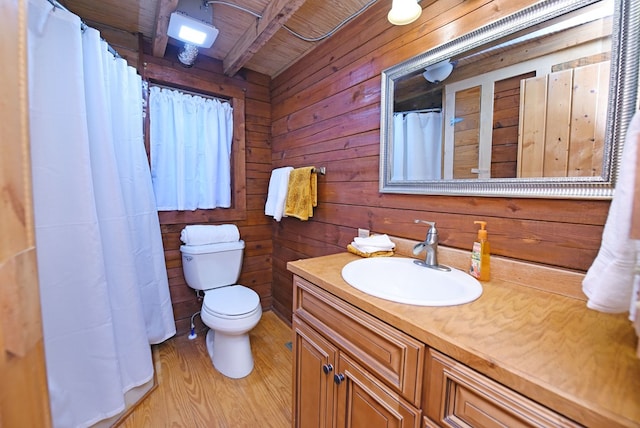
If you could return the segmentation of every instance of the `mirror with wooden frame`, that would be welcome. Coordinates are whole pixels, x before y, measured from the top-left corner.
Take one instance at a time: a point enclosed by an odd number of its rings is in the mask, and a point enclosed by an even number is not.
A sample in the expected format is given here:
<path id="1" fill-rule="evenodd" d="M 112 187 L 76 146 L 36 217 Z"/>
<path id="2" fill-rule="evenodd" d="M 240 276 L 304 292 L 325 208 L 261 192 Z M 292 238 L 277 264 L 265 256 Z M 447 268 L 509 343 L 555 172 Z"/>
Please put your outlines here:
<path id="1" fill-rule="evenodd" d="M 524 197 L 606 199 L 612 196 L 627 126 L 637 107 L 640 18 L 640 2 L 628 0 L 546 0 L 383 71 L 382 80 L 380 192 L 391 193 Z"/>

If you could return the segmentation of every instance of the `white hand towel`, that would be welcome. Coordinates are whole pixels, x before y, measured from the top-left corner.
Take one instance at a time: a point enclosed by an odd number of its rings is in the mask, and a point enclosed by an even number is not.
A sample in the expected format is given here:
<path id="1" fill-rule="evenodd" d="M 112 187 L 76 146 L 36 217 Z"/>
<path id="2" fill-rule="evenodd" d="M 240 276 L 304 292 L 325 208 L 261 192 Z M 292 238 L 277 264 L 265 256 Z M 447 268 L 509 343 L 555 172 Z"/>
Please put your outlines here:
<path id="1" fill-rule="evenodd" d="M 226 224 L 224 225 L 190 225 L 185 227 L 181 232 L 181 241 L 186 245 L 204 245 L 214 243 L 235 242 L 240 239 L 239 231 L 236 225 L 230 224 Z"/>
<path id="2" fill-rule="evenodd" d="M 615 192 L 604 228 L 601 246 L 597 256 L 585 277 L 582 284 L 584 292 L 588 298 L 587 306 L 592 309 L 612 313 L 621 313 L 629 310 L 631 302 L 636 254 L 635 241 L 629 238 L 631 221 L 635 175 L 635 165 L 640 136 L 640 114 L 636 113 L 632 119 L 625 140 L 619 176 L 616 185 Z"/>
<path id="3" fill-rule="evenodd" d="M 288 188 L 289 176 L 294 167 L 282 167 L 273 170 L 271 174 L 268 191 L 267 199 L 265 205 L 265 215 L 273 216 L 276 221 L 280 221 L 283 216 Z"/>
<path id="4" fill-rule="evenodd" d="M 381 251 L 389 251 L 395 248 L 395 243 L 392 242 L 386 234 L 381 235 L 374 235 L 366 238 L 356 237 L 352 243 L 352 245 L 359 250 L 366 253 L 371 253 Z"/>
<path id="5" fill-rule="evenodd" d="M 637 271 L 634 277 L 632 291 L 631 301 L 629 311 L 629 320 L 635 323 L 637 336 L 640 336 L 640 321 L 636 322 L 638 319 L 640 307 L 640 271 Z M 636 250 L 640 255 L 640 240 L 636 240 Z"/>

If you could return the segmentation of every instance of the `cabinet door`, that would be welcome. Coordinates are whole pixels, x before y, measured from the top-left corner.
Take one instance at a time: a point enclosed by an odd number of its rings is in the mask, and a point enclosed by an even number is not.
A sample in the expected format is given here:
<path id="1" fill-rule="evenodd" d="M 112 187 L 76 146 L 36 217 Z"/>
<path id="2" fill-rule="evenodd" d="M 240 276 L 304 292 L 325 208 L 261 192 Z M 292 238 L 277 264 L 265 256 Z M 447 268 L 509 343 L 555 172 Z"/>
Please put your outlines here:
<path id="1" fill-rule="evenodd" d="M 334 375 L 334 381 L 337 386 L 336 427 L 365 428 L 419 428 L 421 411 L 385 385 L 343 353 L 339 354 L 338 369 Z"/>
<path id="2" fill-rule="evenodd" d="M 425 345 L 417 340 L 323 290 L 302 278 L 294 277 L 294 313 L 298 320 L 311 327 L 334 344 L 339 349 L 347 354 L 370 373 L 416 406 L 420 405 L 422 386 L 422 372 L 424 367 Z"/>
<path id="3" fill-rule="evenodd" d="M 294 341 L 294 403 L 293 426 L 303 428 L 317 428 L 332 427 L 333 421 L 333 412 L 335 400 L 335 384 L 333 380 L 337 355 L 337 349 L 305 324 L 294 317 L 293 321 Z"/>

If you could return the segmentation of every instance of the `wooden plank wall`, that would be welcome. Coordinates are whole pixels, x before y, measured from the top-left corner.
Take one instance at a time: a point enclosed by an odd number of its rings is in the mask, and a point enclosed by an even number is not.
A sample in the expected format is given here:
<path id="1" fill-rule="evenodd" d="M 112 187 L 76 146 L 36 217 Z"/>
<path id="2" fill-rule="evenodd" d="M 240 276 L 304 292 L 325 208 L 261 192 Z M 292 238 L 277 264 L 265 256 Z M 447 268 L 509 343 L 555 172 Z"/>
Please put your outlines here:
<path id="1" fill-rule="evenodd" d="M 479 154 L 481 103 L 482 86 L 477 86 L 455 92 L 455 117 L 453 151 L 453 179 L 463 179 L 478 178 L 478 173 L 471 170 L 477 170 L 479 163 Z"/>
<path id="2" fill-rule="evenodd" d="M 32 194 L 31 157 L 30 158 L 27 47 L 27 1 L 3 3 L 0 15 L 0 52 L 7 60 L 0 69 L 0 98 L 3 107 L 0 119 L 0 185 L 3 195 L 0 201 L 0 322 L 0 427 L 51 427 L 50 406 L 47 384 L 44 343 L 40 303 Z"/>
<path id="3" fill-rule="evenodd" d="M 263 309 L 268 309 L 272 306 L 271 289 L 271 264 L 272 242 L 270 221 L 264 214 L 264 209 L 271 166 L 271 150 L 269 137 L 271 120 L 269 83 L 270 77 L 243 69 L 231 79 L 223 74 L 221 62 L 200 55 L 192 69 L 185 69 L 177 60 L 177 51 L 170 45 L 163 59 L 155 58 L 148 53 L 143 61 L 171 70 L 180 72 L 184 77 L 184 82 L 172 82 L 177 85 L 198 92 L 198 80 L 204 80 L 228 87 L 235 87 L 245 92 L 246 212 L 241 213 L 242 219 L 229 218 L 224 210 L 209 210 L 197 212 L 183 223 L 168 222 L 162 219 L 177 218 L 189 218 L 188 213 L 162 213 L 161 218 L 161 228 L 171 296 L 178 335 L 189 332 L 191 316 L 201 309 L 201 302 L 196 298 L 195 291 L 187 286 L 182 271 L 180 231 L 188 224 L 213 224 L 234 223 L 239 227 L 241 239 L 245 241 L 244 259 L 239 283 L 254 289 L 260 296 Z M 202 326 L 200 319 L 196 316 L 195 320 L 198 328 Z M 150 52 L 150 46 L 146 46 L 144 52 Z"/>
<path id="4" fill-rule="evenodd" d="M 604 112 L 607 107 L 607 97 L 603 94 L 608 94 L 609 60 L 575 68 L 564 69 L 545 75 L 523 79 L 521 83 L 521 101 L 527 105 L 535 101 L 536 109 L 526 108 L 521 112 L 518 173 L 520 177 L 538 177 L 599 176 L 602 172 L 602 158 L 605 136 Z"/>
<path id="5" fill-rule="evenodd" d="M 442 245 L 469 250 L 477 233 L 473 220 L 486 219 L 493 253 L 514 258 L 584 271 L 589 267 L 598 251 L 609 205 L 608 201 L 552 200 L 379 194 L 378 189 L 380 105 L 380 73 L 384 69 L 469 31 L 481 22 L 489 22 L 536 2 L 532 0 L 426 0 L 420 3 L 424 10 L 420 20 L 407 26 L 392 27 L 386 20 L 389 2 L 378 2 L 330 39 L 272 81 L 272 167 L 314 165 L 327 167 L 327 174 L 319 178 L 319 204 L 312 219 L 306 222 L 287 217 L 273 227 L 273 309 L 289 320 L 291 315 L 292 276 L 286 269 L 286 261 L 343 251 L 356 234 L 359 227 L 412 239 L 424 239 L 426 227 L 414 224 L 414 219 L 437 221 Z"/>
<path id="6" fill-rule="evenodd" d="M 505 79 L 495 82 L 494 108 L 491 159 L 491 178 L 512 178 L 516 177 L 518 150 L 518 137 L 520 90 L 520 79 L 531 77 L 535 73 L 530 73 Z"/>

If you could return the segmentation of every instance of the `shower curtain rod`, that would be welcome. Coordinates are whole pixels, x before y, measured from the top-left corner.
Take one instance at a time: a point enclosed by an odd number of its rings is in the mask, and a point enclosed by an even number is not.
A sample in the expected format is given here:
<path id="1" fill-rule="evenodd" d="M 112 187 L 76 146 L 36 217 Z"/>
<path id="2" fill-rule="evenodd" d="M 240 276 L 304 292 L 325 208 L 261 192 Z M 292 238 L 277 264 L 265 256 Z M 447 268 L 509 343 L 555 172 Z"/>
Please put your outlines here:
<path id="1" fill-rule="evenodd" d="M 227 99 L 215 96 L 188 90 L 182 89 L 178 87 L 173 87 L 152 82 L 149 82 L 149 86 L 154 86 L 159 87 L 163 89 L 173 90 L 181 92 L 189 95 L 202 97 L 203 98 L 214 99 L 218 100 L 222 102 L 229 102 L 229 99 Z"/>
<path id="2" fill-rule="evenodd" d="M 58 8 L 62 10 L 64 10 L 70 13 L 74 13 L 68 9 L 57 1 L 55 0 L 47 0 L 54 8 Z M 121 57 L 117 51 L 107 42 L 102 38 L 100 39 L 104 41 L 107 43 L 108 51 L 116 58 L 121 58 Z M 81 18 L 81 30 L 84 31 L 88 26 Z"/>

